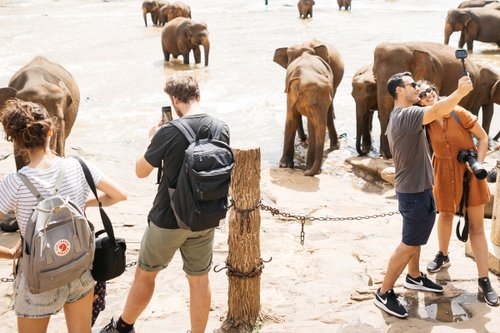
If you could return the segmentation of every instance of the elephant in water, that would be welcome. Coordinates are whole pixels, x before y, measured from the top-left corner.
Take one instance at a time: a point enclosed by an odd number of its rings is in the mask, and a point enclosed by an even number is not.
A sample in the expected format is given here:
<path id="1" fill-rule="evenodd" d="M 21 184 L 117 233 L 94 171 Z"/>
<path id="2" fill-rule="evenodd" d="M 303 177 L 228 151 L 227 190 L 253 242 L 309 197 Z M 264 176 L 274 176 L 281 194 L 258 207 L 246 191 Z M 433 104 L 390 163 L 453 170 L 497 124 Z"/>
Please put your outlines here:
<path id="1" fill-rule="evenodd" d="M 175 59 L 180 55 L 182 55 L 184 59 L 184 64 L 189 64 L 189 53 L 193 49 L 195 62 L 197 64 L 201 62 L 201 53 L 200 46 L 203 46 L 205 58 L 205 66 L 208 66 L 210 45 L 209 36 L 206 23 L 182 17 L 177 17 L 166 24 L 163 30 L 161 39 L 164 56 L 164 60 L 168 62 L 171 54 Z"/>
<path id="2" fill-rule="evenodd" d="M 473 46 L 473 41 L 476 40 L 483 42 L 492 42 L 500 46 L 500 10 L 496 10 L 491 8 L 470 8 L 466 9 L 449 9 L 445 22 L 445 27 L 444 36 L 445 34 L 444 44 L 448 45 L 451 34 L 455 31 L 461 31 L 459 46 L 461 49 L 467 42 L 467 49 L 472 52 Z"/>
<path id="3" fill-rule="evenodd" d="M 358 68 L 352 79 L 352 95 L 356 104 L 356 149 L 359 155 L 367 155 L 371 148 L 371 137 L 372 123 L 374 111 L 378 111 L 377 96 L 377 86 L 373 72 L 373 63 L 359 68 Z"/>
<path id="4" fill-rule="evenodd" d="M 351 8 L 351 0 L 337 0 L 338 5 L 340 10 L 341 10 L 343 6 L 345 10 L 350 10 Z"/>
<path id="5" fill-rule="evenodd" d="M 153 25 L 157 25 L 158 24 L 159 16 L 159 12 L 161 5 L 159 1 L 153 1 L 145 0 L 142 4 L 142 9 L 144 22 L 146 27 L 147 27 L 147 19 L 146 17 L 148 13 L 150 13 Z"/>
<path id="6" fill-rule="evenodd" d="M 65 140 L 69 135 L 77 116 L 80 100 L 80 92 L 75 80 L 71 74 L 59 65 L 39 56 L 34 58 L 32 61 L 17 71 L 12 77 L 7 88 L 0 88 L 0 108 L 9 98 L 17 98 L 26 101 L 38 103 L 45 107 L 50 115 L 56 119 L 56 131 L 51 140 L 51 147 L 59 156 L 65 156 Z M 15 149 L 14 151 L 17 170 L 28 163 L 20 153 Z"/>
<path id="7" fill-rule="evenodd" d="M 285 84 L 285 91 L 287 95 L 287 112 L 283 153 L 280 163 L 280 167 L 294 167 L 294 142 L 295 134 L 301 124 L 301 116 L 307 117 L 309 140 L 306 162 L 306 176 L 313 176 L 321 171 L 326 130 L 328 126 L 330 138 L 330 149 L 338 148 L 338 138 L 333 122 L 333 99 L 337 88 L 342 78 L 344 69 L 343 61 L 336 49 L 331 46 L 316 40 L 312 40 L 303 44 L 275 50 L 274 61 L 287 69 Z"/>
<path id="8" fill-rule="evenodd" d="M 466 8 L 479 7 L 483 7 L 492 3 L 498 3 L 498 1 L 496 0 L 467 0 L 469 1 L 465 1 L 459 4 L 458 8 Z"/>
<path id="9" fill-rule="evenodd" d="M 311 19 L 313 16 L 313 7 L 315 3 L 313 0 L 299 0 L 297 5 L 299 13 L 299 17 L 304 19 L 308 17 L 308 15 Z"/>

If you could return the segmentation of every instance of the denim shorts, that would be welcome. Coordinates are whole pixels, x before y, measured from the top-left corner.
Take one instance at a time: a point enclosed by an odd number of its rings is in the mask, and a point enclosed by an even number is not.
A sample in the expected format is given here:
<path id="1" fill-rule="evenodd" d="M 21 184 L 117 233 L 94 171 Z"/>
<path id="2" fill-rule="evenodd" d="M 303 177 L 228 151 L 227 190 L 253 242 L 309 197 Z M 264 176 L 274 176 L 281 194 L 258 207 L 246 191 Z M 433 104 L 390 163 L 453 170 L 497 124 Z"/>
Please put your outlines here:
<path id="1" fill-rule="evenodd" d="M 435 222 L 436 212 L 436 208 L 434 199 L 431 188 L 422 192 L 416 193 L 401 193 L 397 192 L 398 203 L 398 207 L 403 219 L 402 242 L 407 245 L 412 246 L 418 246 L 426 244 L 432 231 L 433 226 Z"/>
<path id="2" fill-rule="evenodd" d="M 171 229 L 161 228 L 150 222 L 143 236 L 138 260 L 138 264 L 141 269 L 150 272 L 156 272 L 166 268 L 172 259 L 176 251 L 180 249 L 181 255 L 184 263 L 183 270 L 189 275 L 196 276 L 203 275 L 209 272 L 211 267 L 212 261 L 214 229 L 194 232 L 189 230 L 181 229 Z"/>
<path id="3" fill-rule="evenodd" d="M 14 282 L 14 293 L 15 297 L 14 308 L 17 317 L 32 318 L 41 318 L 48 317 L 55 314 L 61 310 L 65 304 L 73 303 L 88 295 L 94 288 L 95 282 L 89 270 L 85 272 L 77 279 L 65 286 L 37 294 L 31 294 L 25 281 L 24 274 L 20 270 Z"/>

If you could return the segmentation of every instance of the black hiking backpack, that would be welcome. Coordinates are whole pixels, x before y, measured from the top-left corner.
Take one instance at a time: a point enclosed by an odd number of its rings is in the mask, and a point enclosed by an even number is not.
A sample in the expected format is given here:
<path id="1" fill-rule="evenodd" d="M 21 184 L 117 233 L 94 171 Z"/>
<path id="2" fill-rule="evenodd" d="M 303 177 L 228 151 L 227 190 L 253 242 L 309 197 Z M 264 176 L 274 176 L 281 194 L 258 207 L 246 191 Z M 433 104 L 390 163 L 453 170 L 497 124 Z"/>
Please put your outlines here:
<path id="1" fill-rule="evenodd" d="M 234 157 L 231 149 L 228 144 L 221 140 L 223 122 L 214 119 L 211 130 L 207 125 L 202 126 L 196 135 L 186 120 L 179 118 L 170 122 L 183 134 L 190 144 L 186 150 L 181 170 L 178 177 L 176 190 L 169 187 L 170 203 L 177 221 L 179 228 L 195 231 L 200 231 L 219 226 L 221 220 L 225 218 L 228 207 L 228 195 L 232 170 L 234 166 Z M 208 127 L 208 138 L 199 138 L 202 127 Z"/>

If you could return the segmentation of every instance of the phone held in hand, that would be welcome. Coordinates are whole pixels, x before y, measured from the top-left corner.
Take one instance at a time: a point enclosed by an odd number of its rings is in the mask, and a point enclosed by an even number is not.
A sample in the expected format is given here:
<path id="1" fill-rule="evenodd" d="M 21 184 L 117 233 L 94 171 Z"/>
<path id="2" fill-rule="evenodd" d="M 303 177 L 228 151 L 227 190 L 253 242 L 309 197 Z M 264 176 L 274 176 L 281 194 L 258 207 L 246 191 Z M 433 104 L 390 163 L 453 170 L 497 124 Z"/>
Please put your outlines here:
<path id="1" fill-rule="evenodd" d="M 164 106 L 161 108 L 162 114 L 162 119 L 164 125 L 173 119 L 172 115 L 171 106 Z"/>

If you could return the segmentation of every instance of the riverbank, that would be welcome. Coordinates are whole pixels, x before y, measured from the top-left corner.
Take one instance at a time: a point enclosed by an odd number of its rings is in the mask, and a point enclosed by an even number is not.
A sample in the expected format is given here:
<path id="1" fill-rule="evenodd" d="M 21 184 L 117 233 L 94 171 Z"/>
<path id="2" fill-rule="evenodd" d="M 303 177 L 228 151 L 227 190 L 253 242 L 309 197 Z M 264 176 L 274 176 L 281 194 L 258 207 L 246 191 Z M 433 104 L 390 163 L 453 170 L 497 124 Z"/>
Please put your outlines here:
<path id="1" fill-rule="evenodd" d="M 386 315 L 372 304 L 372 294 L 380 285 L 390 254 L 400 240 L 401 221 L 399 214 L 380 218 L 357 221 L 315 222 L 305 225 L 305 244 L 300 244 L 300 225 L 297 221 L 274 218 L 268 212 L 261 212 L 261 254 L 264 261 L 272 257 L 272 261 L 266 264 L 261 277 L 261 302 L 263 318 L 255 331 L 264 333 L 305 332 L 495 332 L 500 326 L 500 308 L 493 308 L 478 300 L 475 262 L 464 255 L 464 245 L 453 236 L 450 247 L 451 266 L 448 270 L 431 276 L 446 285 L 444 295 L 407 291 L 402 286 L 402 277 L 397 281 L 396 292 L 400 294 L 410 312 L 410 319 L 400 320 Z M 376 179 L 362 178 L 354 168 L 344 162 L 347 151 L 341 150 L 329 154 L 324 167 L 325 173 L 314 177 L 305 177 L 300 169 L 289 170 L 264 165 L 261 174 L 261 195 L 265 203 L 286 212 L 309 216 L 350 217 L 395 212 L 397 207 L 392 186 Z M 124 146 L 87 146 L 83 149 L 70 140 L 67 149 L 68 155 L 77 154 L 91 161 L 125 187 L 129 195 L 128 201 L 106 209 L 115 227 L 115 233 L 127 240 L 127 262 L 136 260 L 148 212 L 156 190 L 155 175 L 141 181 L 134 176 L 134 159 L 139 152 Z M 136 324 L 136 332 L 161 331 L 182 333 L 189 329 L 188 288 L 183 272 L 180 255 L 176 255 L 170 266 L 159 274 L 156 291 L 151 303 Z M 109 282 L 106 310 L 98 318 L 96 327 L 102 327 L 113 317 L 117 318 L 123 308 L 134 271 L 132 266 L 120 277 Z M 207 332 L 217 332 L 227 312 L 227 276 L 223 273 L 211 272 L 212 304 Z M 16 332 L 16 318 L 10 307 L 12 296 L 12 283 L 0 283 L 0 325 L 5 332 Z M 226 225 L 216 231 L 214 257 L 214 265 L 224 265 L 228 249 L 227 240 L 228 230 Z M 423 268 L 433 257 L 437 248 L 437 237 L 435 229 L 428 245 L 422 248 L 421 263 Z M 62 314 L 58 314 L 50 322 L 49 333 L 67 332 Z M 0 178 L 13 168 L 13 157 L 1 161 Z M 0 261 L 0 277 L 7 277 L 11 270 L 11 261 Z M 15 241 L 15 234 L 2 234 L 0 244 L 8 244 Z M 0 143 L 0 156 L 10 153 L 10 144 Z M 491 275 L 493 286 L 500 292 L 500 285 L 498 277 Z M 88 210 L 89 216 L 99 226 L 97 212 Z"/>

